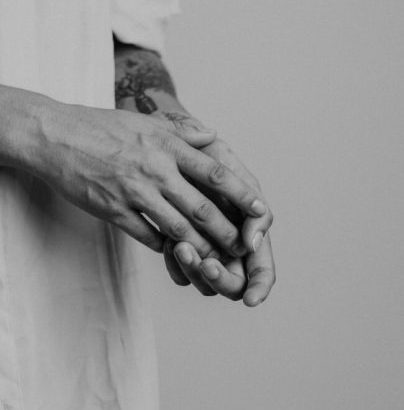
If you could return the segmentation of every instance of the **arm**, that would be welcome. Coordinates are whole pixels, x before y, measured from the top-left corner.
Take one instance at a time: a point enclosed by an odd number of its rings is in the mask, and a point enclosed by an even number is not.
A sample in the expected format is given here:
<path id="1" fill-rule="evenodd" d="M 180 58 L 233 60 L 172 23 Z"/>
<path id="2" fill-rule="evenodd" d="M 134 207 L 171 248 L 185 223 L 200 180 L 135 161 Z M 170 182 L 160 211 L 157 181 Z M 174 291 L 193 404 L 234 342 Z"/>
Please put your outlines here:
<path id="1" fill-rule="evenodd" d="M 116 107 L 119 109 L 125 109 L 131 111 L 135 111 L 146 114 L 163 113 L 165 109 L 175 107 L 181 110 L 184 110 L 177 98 L 175 88 L 171 77 L 158 54 L 153 51 L 140 48 L 132 45 L 124 44 L 114 38 L 115 68 L 115 93 Z"/>
<path id="2" fill-rule="evenodd" d="M 232 197 L 237 196 L 241 207 L 248 209 L 255 195 L 242 181 L 229 172 L 222 173 L 221 165 L 184 142 L 186 132 L 181 132 L 166 120 L 120 110 L 109 110 L 61 103 L 42 95 L 9 87 L 0 87 L 0 163 L 7 166 L 20 167 L 42 179 L 67 200 L 91 214 L 119 227 L 133 237 L 156 251 L 162 251 L 163 235 L 192 243 L 202 254 L 207 255 L 212 251 L 212 246 L 193 226 L 196 221 L 205 233 L 215 237 L 231 254 L 235 244 L 239 242 L 238 231 L 214 205 L 188 182 L 187 177 L 199 180 Z M 210 219 L 203 219 L 206 206 L 212 213 L 215 223 Z M 160 232 L 144 218 L 144 213 L 159 226 Z M 225 236 L 223 232 L 231 233 Z"/>
<path id="3" fill-rule="evenodd" d="M 201 147 L 213 142 L 214 131 L 205 127 L 202 123 L 189 114 L 179 101 L 172 78 L 159 55 L 153 51 L 122 43 L 114 37 L 115 55 L 115 94 L 116 108 L 155 116 L 170 121 L 181 133 L 185 128 L 187 131 L 184 137 L 189 144 L 196 147 Z"/>
<path id="4" fill-rule="evenodd" d="M 51 102 L 47 97 L 36 93 L 0 85 L 0 166 L 5 166 L 29 168 L 33 169 L 38 148 L 40 144 L 40 131 L 43 113 Z"/>
<path id="5" fill-rule="evenodd" d="M 257 251 L 250 254 L 245 261 L 226 259 L 221 262 L 210 258 L 203 262 L 194 248 L 185 243 L 177 245 L 171 240 L 166 241 L 164 250 L 167 269 L 175 283 L 182 285 L 194 284 L 203 295 L 221 294 L 231 299 L 240 299 L 243 295 L 246 305 L 253 306 L 266 297 L 274 282 L 275 274 L 269 236 L 264 239 L 264 246 L 259 246 L 271 222 L 272 217 L 269 210 L 259 217 L 248 218 L 243 230 L 247 245 L 251 251 Z M 117 108 L 163 117 L 171 121 L 178 130 L 204 129 L 203 125 L 188 113 L 179 101 L 172 80 L 159 55 L 151 51 L 115 41 L 115 92 Z M 218 139 L 208 143 L 194 139 L 188 141 L 216 160 L 224 164 L 259 192 L 259 186 L 255 179 L 236 158 L 226 144 Z M 229 218 L 239 226 L 243 225 L 244 216 L 233 206 L 222 197 L 211 193 L 210 197 L 225 214 Z M 217 267 L 219 275 L 208 276 L 213 267 Z M 250 279 L 246 290 L 246 278 L 247 274 Z M 203 186 L 197 185 L 198 189 L 205 193 Z"/>

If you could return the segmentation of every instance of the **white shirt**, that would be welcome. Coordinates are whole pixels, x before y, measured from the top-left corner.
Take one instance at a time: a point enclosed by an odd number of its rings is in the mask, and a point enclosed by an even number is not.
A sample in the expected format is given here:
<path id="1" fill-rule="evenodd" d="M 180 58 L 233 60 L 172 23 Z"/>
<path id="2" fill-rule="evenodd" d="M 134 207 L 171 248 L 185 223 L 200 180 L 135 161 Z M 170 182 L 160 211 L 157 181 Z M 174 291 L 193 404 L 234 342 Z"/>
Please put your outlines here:
<path id="1" fill-rule="evenodd" d="M 142 298 L 140 274 L 136 269 L 135 241 L 123 232 L 71 205 L 40 180 L 21 170 L 0 166 L 0 410 L 156 410 L 158 406 L 157 375 L 153 336 L 149 314 Z M 121 40 L 161 51 L 165 20 L 178 9 L 176 0 L 0 0 L 0 83 L 43 93 L 63 102 L 108 108 L 114 108 L 114 78 L 112 30 Z"/>

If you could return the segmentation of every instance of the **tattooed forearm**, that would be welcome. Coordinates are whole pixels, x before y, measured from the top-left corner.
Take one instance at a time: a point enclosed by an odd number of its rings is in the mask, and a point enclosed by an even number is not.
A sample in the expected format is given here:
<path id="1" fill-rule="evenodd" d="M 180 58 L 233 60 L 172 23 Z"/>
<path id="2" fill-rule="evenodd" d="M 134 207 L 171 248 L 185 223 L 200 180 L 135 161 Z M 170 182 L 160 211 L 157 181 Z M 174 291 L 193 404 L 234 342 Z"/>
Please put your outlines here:
<path id="1" fill-rule="evenodd" d="M 125 108 L 125 100 L 132 99 L 135 108 L 140 112 L 146 114 L 150 114 L 158 110 L 159 108 L 154 96 L 157 92 L 164 93 L 176 99 L 176 91 L 172 80 L 161 59 L 157 53 L 129 45 L 125 45 L 115 41 L 115 99 L 117 108 Z"/>

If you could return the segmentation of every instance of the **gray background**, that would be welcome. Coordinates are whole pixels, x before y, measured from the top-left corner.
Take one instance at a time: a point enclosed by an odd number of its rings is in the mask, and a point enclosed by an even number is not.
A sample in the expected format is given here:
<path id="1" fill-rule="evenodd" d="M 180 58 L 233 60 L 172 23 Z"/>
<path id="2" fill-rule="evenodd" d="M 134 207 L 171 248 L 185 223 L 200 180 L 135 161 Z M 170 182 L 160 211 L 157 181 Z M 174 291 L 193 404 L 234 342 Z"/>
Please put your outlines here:
<path id="1" fill-rule="evenodd" d="M 168 61 L 182 99 L 189 110 L 209 125 L 216 127 L 260 179 L 275 215 L 272 237 L 279 279 L 270 299 L 258 309 L 252 310 L 219 297 L 203 298 L 194 288 L 177 288 L 165 273 L 161 258 L 143 249 L 142 264 L 148 272 L 160 361 L 162 410 L 285 410 L 348 410 L 373 409 L 402 410 L 404 406 L 404 265 L 403 261 L 404 157 L 404 57 L 404 1 L 346 1 L 232 0 L 210 1 L 183 0 L 183 15 L 172 20 L 168 41 Z"/>

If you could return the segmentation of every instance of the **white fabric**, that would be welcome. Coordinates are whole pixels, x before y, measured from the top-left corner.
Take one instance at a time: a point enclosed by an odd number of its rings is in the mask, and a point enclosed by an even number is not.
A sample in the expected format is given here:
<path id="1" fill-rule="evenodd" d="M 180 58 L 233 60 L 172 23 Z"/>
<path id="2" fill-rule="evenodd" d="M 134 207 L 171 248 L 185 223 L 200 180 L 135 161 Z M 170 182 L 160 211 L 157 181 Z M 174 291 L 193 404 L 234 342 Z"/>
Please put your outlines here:
<path id="1" fill-rule="evenodd" d="M 142 298 L 142 281 L 136 268 L 135 241 L 117 229 L 87 214 L 64 200 L 42 181 L 21 170 L 0 167 L 0 409 L 13 410 L 156 410 L 158 406 L 157 374 L 153 336 L 148 310 Z M 0 0 L 0 83 L 40 92 L 64 102 L 109 108 L 114 106 L 114 90 L 112 29 L 123 41 L 135 43 L 162 51 L 162 29 L 167 18 L 178 9 L 176 1 L 150 0 Z"/>
<path id="2" fill-rule="evenodd" d="M 135 42 L 144 47 L 154 49 L 162 53 L 164 49 L 164 30 L 168 17 L 175 13 L 179 12 L 179 7 L 178 0 L 113 0 L 112 5 L 112 18 L 113 30 L 122 42 L 131 43 Z"/>

